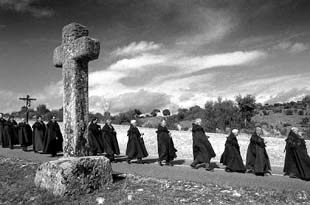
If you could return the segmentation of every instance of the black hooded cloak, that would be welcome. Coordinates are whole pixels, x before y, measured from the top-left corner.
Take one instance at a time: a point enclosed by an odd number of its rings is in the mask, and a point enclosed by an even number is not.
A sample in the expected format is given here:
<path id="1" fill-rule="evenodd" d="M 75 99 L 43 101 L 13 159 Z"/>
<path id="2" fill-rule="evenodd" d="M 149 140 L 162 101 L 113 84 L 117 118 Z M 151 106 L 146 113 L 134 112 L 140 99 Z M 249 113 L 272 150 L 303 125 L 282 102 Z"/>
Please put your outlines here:
<path id="1" fill-rule="evenodd" d="M 305 140 L 303 139 L 298 135 L 291 131 L 288 136 L 286 140 L 286 145 L 285 149 L 286 153 L 285 157 L 284 172 L 287 175 L 292 175 L 301 179 L 306 180 L 310 180 L 310 158 L 308 155 Z"/>
<path id="2" fill-rule="evenodd" d="M 33 129 L 33 150 L 36 152 L 45 150 L 44 149 L 44 143 L 45 139 L 46 127 L 43 121 L 41 122 L 35 122 L 32 127 Z"/>
<path id="3" fill-rule="evenodd" d="M 32 145 L 32 131 L 31 126 L 27 123 L 22 122 L 18 124 L 18 134 L 19 140 L 21 147 L 25 147 L 24 148 L 29 146 Z"/>
<path id="4" fill-rule="evenodd" d="M 145 146 L 144 141 L 137 127 L 130 125 L 130 127 L 127 133 L 128 139 L 127 147 L 126 150 L 126 154 L 129 160 L 136 158 L 139 159 L 149 156 Z"/>
<path id="5" fill-rule="evenodd" d="M 164 127 L 160 125 L 158 126 L 158 130 L 156 131 L 157 135 L 158 149 L 159 161 L 166 160 L 166 162 L 167 162 L 171 161 L 177 157 L 176 154 L 177 151 L 174 146 L 173 140 L 170 135 L 168 130 L 167 127 Z"/>
<path id="6" fill-rule="evenodd" d="M 221 163 L 226 166 L 226 169 L 228 169 L 233 172 L 245 172 L 245 166 L 244 166 L 242 158 L 240 154 L 240 148 L 236 137 L 232 132 L 227 138 L 225 145 L 225 149 L 221 157 L 220 162 Z"/>
<path id="7" fill-rule="evenodd" d="M 114 154 L 119 155 L 120 153 L 117 137 L 117 134 L 113 126 L 111 125 L 105 124 L 102 129 L 102 135 L 104 142 L 104 148 L 105 152 L 110 156 L 113 156 Z"/>
<path id="8" fill-rule="evenodd" d="M 252 170 L 256 174 L 262 174 L 270 172 L 271 170 L 270 162 L 269 157 L 266 151 L 266 145 L 263 138 L 254 133 L 251 137 L 249 146 L 248 147 L 247 152 L 246 163 L 246 167 L 248 170 Z"/>
<path id="9" fill-rule="evenodd" d="M 94 155 L 96 155 L 98 153 L 102 153 L 104 152 L 104 148 L 102 136 L 101 135 L 100 126 L 94 123 L 90 123 L 88 127 L 88 141 L 90 152 Z"/>
<path id="10" fill-rule="evenodd" d="M 194 161 L 198 163 L 210 163 L 211 158 L 215 157 L 216 155 L 211 144 L 208 139 L 210 137 L 206 136 L 204 129 L 200 126 L 196 124 L 193 124 L 192 130 L 193 144 L 193 151 Z"/>
<path id="11" fill-rule="evenodd" d="M 44 153 L 48 153 L 54 155 L 56 155 L 57 152 L 61 152 L 62 151 L 62 147 L 63 137 L 59 126 L 57 122 L 53 122 L 51 121 L 47 123 L 47 127 L 45 136 L 45 140 L 44 145 L 45 143 L 44 149 Z"/>

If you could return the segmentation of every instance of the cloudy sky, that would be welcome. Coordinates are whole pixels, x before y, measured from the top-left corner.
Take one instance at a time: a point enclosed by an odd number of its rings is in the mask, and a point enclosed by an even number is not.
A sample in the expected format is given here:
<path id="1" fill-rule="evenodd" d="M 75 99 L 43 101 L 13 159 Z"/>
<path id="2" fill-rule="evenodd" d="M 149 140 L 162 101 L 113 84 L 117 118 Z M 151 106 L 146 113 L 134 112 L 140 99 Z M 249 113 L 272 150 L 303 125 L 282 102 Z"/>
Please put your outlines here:
<path id="1" fill-rule="evenodd" d="M 60 108 L 62 104 L 62 81 L 61 70 L 53 66 L 52 58 L 53 50 L 61 43 L 61 30 L 64 25 L 75 21 L 89 27 L 91 37 L 99 39 L 101 43 L 101 52 L 98 60 L 89 63 L 90 79 L 90 110 L 102 112 L 108 110 L 113 113 L 126 111 L 130 108 L 138 108 L 145 112 L 149 112 L 154 108 L 168 108 L 175 111 L 178 107 L 188 107 L 194 105 L 203 106 L 207 100 L 213 100 L 220 96 L 231 100 L 237 95 L 254 94 L 259 102 L 278 102 L 299 99 L 306 94 L 310 94 L 310 1 L 306 0 L 182 0 L 0 0 L 0 111 L 6 112 L 18 109 L 23 105 L 17 98 L 29 94 L 38 99 L 33 106 L 44 103 L 53 108 Z"/>

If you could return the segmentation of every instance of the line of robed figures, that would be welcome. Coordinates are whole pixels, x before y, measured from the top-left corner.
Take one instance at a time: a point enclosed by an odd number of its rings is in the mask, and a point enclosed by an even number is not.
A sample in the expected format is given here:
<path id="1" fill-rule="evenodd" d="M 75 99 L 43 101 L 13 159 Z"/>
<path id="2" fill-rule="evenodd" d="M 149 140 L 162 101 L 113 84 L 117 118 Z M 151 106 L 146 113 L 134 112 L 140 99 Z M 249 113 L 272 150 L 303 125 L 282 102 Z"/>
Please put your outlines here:
<path id="1" fill-rule="evenodd" d="M 45 125 L 41 117 L 37 118 L 31 129 L 30 125 L 23 119 L 18 125 L 12 116 L 7 121 L 3 119 L 2 113 L 0 116 L 0 142 L 4 148 L 12 148 L 19 143 L 25 152 L 28 146 L 33 145 L 34 152 L 48 153 L 53 156 L 62 151 L 62 144 L 63 140 L 59 125 L 54 117 Z M 261 127 L 256 127 L 255 131 L 251 137 L 246 156 L 246 164 L 244 165 L 240 152 L 240 148 L 237 137 L 239 133 L 238 129 L 233 129 L 227 138 L 225 144 L 225 149 L 219 161 L 225 166 L 225 172 L 252 173 L 259 176 L 272 175 L 270 162 L 268 154 L 266 150 L 266 145 Z M 95 155 L 105 153 L 111 162 L 115 161 L 115 155 L 119 155 L 120 151 L 117 139 L 117 134 L 109 118 L 102 128 L 98 124 L 98 120 L 94 117 L 87 127 L 83 121 L 81 123 L 80 142 L 87 147 L 87 155 Z M 310 158 L 308 155 L 305 140 L 298 132 L 298 128 L 293 127 L 290 132 L 286 140 L 285 153 L 284 175 L 287 175 L 292 178 L 299 178 L 305 180 L 310 180 Z M 216 155 L 210 142 L 201 125 L 201 119 L 196 119 L 192 126 L 192 137 L 193 143 L 192 148 L 194 161 L 190 165 L 194 170 L 203 167 L 208 171 L 214 171 L 210 162 Z M 177 152 L 171 134 L 167 128 L 165 120 L 162 120 L 158 127 L 157 132 L 158 155 L 159 159 L 158 162 L 160 166 L 166 165 L 173 166 L 172 161 L 177 157 L 176 152 Z M 137 126 L 136 120 L 131 120 L 129 129 L 127 132 L 128 139 L 126 151 L 127 161 L 130 164 L 132 160 L 137 159 L 137 163 L 142 164 L 144 158 L 149 156 L 143 140 L 143 133 L 140 132 Z M 87 136 L 85 140 L 84 134 L 87 128 Z"/>
<path id="2" fill-rule="evenodd" d="M 28 147 L 32 145 L 33 147 L 33 151 L 37 153 L 47 154 L 51 154 L 53 157 L 57 155 L 57 152 L 62 152 L 62 145 L 63 139 L 61 131 L 55 117 L 53 117 L 46 125 L 43 121 L 41 116 L 37 116 L 35 123 L 31 126 L 25 121 L 27 120 L 23 118 L 20 123 L 16 122 L 13 116 L 10 116 L 7 121 L 4 119 L 2 114 L 0 114 L 0 143 L 3 148 L 7 148 L 14 149 L 14 145 L 20 145 L 23 151 L 28 151 Z"/>

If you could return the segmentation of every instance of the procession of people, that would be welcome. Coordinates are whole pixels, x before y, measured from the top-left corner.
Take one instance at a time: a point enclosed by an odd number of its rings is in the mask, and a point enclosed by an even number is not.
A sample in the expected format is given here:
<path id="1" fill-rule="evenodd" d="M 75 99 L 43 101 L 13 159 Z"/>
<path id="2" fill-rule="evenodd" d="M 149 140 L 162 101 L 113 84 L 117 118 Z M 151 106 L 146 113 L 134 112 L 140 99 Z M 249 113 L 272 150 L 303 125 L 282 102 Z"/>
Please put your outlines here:
<path id="1" fill-rule="evenodd" d="M 12 115 L 6 120 L 1 112 L 0 115 L 0 143 L 3 148 L 15 149 L 19 144 L 23 151 L 31 151 L 30 146 L 35 153 L 49 154 L 53 157 L 57 156 L 57 153 L 62 152 L 62 148 L 63 138 L 60 127 L 55 116 L 52 117 L 46 125 L 41 116 L 37 116 L 32 128 L 24 117 L 18 124 Z M 224 151 L 220 158 L 220 162 L 225 168 L 225 172 L 251 173 L 260 176 L 265 176 L 272 175 L 272 171 L 268 154 L 266 150 L 266 143 L 263 136 L 262 128 L 258 126 L 250 139 L 244 164 L 240 151 L 240 146 L 237 139 L 240 130 L 232 129 L 227 138 L 224 147 Z M 103 127 L 99 126 L 97 118 L 93 118 L 87 126 L 85 122 L 80 122 L 81 126 L 79 132 L 81 144 L 80 146 L 87 147 L 86 155 L 99 155 L 104 154 L 112 162 L 116 161 L 115 156 L 120 155 L 120 150 L 117 138 L 117 133 L 112 124 L 111 119 L 107 119 Z M 286 140 L 285 153 L 285 159 L 283 171 L 285 176 L 293 178 L 299 178 L 303 180 L 310 180 L 310 158 L 308 154 L 304 137 L 298 132 L 298 128 L 292 127 Z M 192 125 L 192 143 L 193 161 L 190 165 L 191 168 L 196 169 L 203 167 L 208 171 L 215 171 L 211 164 L 211 159 L 216 156 L 215 152 L 203 128 L 201 119 L 196 119 Z M 166 121 L 163 119 L 159 124 L 156 132 L 157 136 L 158 160 L 159 165 L 173 166 L 173 161 L 177 156 L 177 150 L 174 144 L 171 132 L 168 130 Z M 148 152 L 144 142 L 143 135 L 137 126 L 137 121 L 132 119 L 127 134 L 128 140 L 125 152 L 127 159 L 127 163 L 131 164 L 135 159 L 137 164 L 144 164 L 143 158 L 148 157 Z"/>

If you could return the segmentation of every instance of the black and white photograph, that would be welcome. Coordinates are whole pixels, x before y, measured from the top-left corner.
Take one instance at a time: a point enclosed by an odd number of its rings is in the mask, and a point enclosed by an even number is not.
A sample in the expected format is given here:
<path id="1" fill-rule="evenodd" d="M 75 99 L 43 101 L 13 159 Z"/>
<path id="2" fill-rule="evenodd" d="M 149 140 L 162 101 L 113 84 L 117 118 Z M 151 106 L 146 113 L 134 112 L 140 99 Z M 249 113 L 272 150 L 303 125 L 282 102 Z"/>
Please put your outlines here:
<path id="1" fill-rule="evenodd" d="M 0 0 L 0 204 L 90 204 L 107 205 L 237 204 L 310 204 L 310 0 L 35 0 Z"/>

